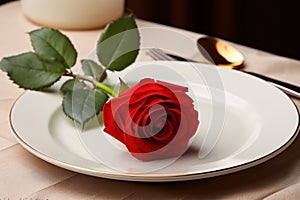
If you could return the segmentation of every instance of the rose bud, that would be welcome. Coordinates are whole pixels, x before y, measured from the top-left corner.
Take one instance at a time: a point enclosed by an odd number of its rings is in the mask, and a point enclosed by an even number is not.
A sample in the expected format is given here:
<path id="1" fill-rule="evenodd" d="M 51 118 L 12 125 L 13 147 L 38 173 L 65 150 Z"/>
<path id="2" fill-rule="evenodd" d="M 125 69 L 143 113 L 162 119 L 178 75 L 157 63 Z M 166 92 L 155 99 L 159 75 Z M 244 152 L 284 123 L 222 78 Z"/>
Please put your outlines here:
<path id="1" fill-rule="evenodd" d="M 198 118 L 198 112 L 194 109 L 193 100 L 186 94 L 189 88 L 160 81 L 155 81 L 148 78 L 140 81 L 117 97 L 113 98 L 104 105 L 103 109 L 104 131 L 118 140 L 125 145 L 130 153 L 137 159 L 145 161 L 181 156 L 188 147 L 189 141 L 196 132 L 199 123 Z"/>

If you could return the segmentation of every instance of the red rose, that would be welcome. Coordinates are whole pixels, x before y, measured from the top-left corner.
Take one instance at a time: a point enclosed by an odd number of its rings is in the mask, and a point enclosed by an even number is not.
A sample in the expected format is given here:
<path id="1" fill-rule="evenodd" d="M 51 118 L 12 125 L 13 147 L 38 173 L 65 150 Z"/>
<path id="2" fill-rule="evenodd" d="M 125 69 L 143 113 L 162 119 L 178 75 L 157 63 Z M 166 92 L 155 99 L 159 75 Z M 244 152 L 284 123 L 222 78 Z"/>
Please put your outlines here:
<path id="1" fill-rule="evenodd" d="M 144 79 L 124 92 L 118 97 L 112 99 L 105 104 L 103 108 L 103 118 L 105 127 L 104 131 L 112 136 L 124 144 L 132 155 L 138 159 L 146 161 L 165 158 L 180 156 L 187 148 L 189 140 L 195 133 L 199 124 L 198 117 L 198 112 L 194 109 L 193 100 L 186 94 L 188 88 L 160 81 L 155 82 L 153 79 Z"/>

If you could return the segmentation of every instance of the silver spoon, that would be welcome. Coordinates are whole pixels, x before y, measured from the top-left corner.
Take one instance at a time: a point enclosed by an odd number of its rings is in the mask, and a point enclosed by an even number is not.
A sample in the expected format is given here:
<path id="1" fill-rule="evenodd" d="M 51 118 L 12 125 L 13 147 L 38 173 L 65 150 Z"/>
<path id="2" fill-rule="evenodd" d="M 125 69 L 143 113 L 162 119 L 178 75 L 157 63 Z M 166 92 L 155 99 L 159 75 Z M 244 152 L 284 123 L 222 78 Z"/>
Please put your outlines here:
<path id="1" fill-rule="evenodd" d="M 260 78 L 269 82 L 286 93 L 296 98 L 300 98 L 300 87 L 281 81 L 259 74 L 253 72 L 249 72 L 241 70 L 244 66 L 244 57 L 241 52 L 229 45 L 223 42 L 212 37 L 202 37 L 197 40 L 197 45 L 199 50 L 202 54 L 209 62 L 217 65 L 217 66 L 240 70 L 247 73 Z"/>

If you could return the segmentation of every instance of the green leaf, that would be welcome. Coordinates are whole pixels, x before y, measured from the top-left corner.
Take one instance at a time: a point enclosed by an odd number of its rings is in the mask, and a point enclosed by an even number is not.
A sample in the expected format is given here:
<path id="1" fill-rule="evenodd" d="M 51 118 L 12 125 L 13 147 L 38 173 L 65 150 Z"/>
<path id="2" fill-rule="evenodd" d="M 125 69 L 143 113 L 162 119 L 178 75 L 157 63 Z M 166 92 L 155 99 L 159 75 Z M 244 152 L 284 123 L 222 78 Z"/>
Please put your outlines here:
<path id="1" fill-rule="evenodd" d="M 74 79 L 69 79 L 71 80 L 66 81 L 61 87 L 60 89 L 63 94 L 66 94 L 67 92 L 71 92 L 75 90 L 82 89 L 84 89 L 86 85 L 82 82 L 78 80 Z"/>
<path id="2" fill-rule="evenodd" d="M 79 89 L 77 90 L 72 91 L 74 92 L 69 92 L 64 95 L 63 102 L 63 110 L 66 115 L 77 122 L 83 127 L 86 122 L 90 119 L 97 115 L 102 109 L 103 105 L 105 104 L 108 99 L 108 96 L 102 92 L 97 90 L 91 90 Z"/>
<path id="3" fill-rule="evenodd" d="M 101 36 L 97 44 L 97 55 L 100 62 L 108 69 L 114 71 L 114 70 L 118 71 L 122 70 L 134 62 L 138 54 L 140 43 L 140 37 L 138 29 L 133 16 L 129 15 L 122 18 L 120 18 L 108 24 Z"/>
<path id="4" fill-rule="evenodd" d="M 84 59 L 80 62 L 82 63 L 82 68 L 85 75 L 94 77 L 96 80 L 101 82 L 104 81 L 107 76 L 107 74 L 103 67 L 92 60 Z"/>
<path id="5" fill-rule="evenodd" d="M 63 64 L 66 68 L 70 68 L 71 67 L 76 63 L 77 53 L 73 45 L 67 36 L 63 35 L 62 33 L 57 30 L 56 30 L 49 28 L 44 28 L 36 30 L 35 30 L 29 33 L 31 39 L 32 45 L 36 53 L 45 60 L 58 62 L 63 63 Z"/>
<path id="6" fill-rule="evenodd" d="M 37 54 L 30 52 L 19 55 L 3 58 L 0 64 L 0 68 L 7 73 L 10 78 L 11 79 L 22 88 L 27 89 L 37 90 L 49 87 L 53 84 L 60 79 L 60 78 L 65 72 L 65 67 L 60 63 L 49 63 L 41 60 L 41 59 Z"/>

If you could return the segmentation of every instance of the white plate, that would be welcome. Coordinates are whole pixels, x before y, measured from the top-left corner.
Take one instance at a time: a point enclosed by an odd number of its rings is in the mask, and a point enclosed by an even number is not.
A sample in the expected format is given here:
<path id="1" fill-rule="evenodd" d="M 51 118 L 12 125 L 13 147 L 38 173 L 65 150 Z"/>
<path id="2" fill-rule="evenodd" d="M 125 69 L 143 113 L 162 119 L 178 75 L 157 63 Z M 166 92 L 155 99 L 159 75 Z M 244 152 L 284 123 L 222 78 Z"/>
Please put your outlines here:
<path id="1" fill-rule="evenodd" d="M 11 127 L 17 140 L 29 151 L 38 157 L 55 165 L 77 172 L 94 176 L 120 180 L 161 182 L 166 181 L 177 181 L 198 179 L 222 175 L 246 169 L 266 161 L 284 151 L 295 139 L 299 130 L 299 116 L 297 108 L 287 96 L 276 88 L 261 80 L 244 73 L 232 70 L 217 68 L 202 64 L 192 64 L 201 71 L 202 75 L 208 75 L 217 72 L 219 77 L 213 77 L 222 81 L 226 98 L 226 102 L 216 101 L 220 104 L 224 103 L 225 109 L 224 122 L 219 139 L 210 153 L 201 159 L 198 156 L 199 145 L 204 140 L 204 136 L 210 127 L 212 116 L 212 101 L 207 88 L 204 84 L 207 77 L 202 80 L 197 81 L 196 77 L 190 76 L 191 86 L 194 91 L 200 111 L 200 118 L 201 124 L 199 134 L 194 141 L 190 149 L 196 149 L 196 151 L 189 150 L 179 159 L 172 164 L 162 169 L 147 173 L 120 172 L 100 163 L 89 154 L 82 144 L 72 121 L 66 118 L 62 112 L 61 105 L 62 97 L 54 92 L 42 92 L 26 91 L 15 103 L 10 114 Z M 182 75 L 187 74 L 193 74 L 191 64 L 180 62 L 150 62 L 135 64 L 135 67 L 146 66 L 165 66 L 174 69 Z M 100 133 L 100 129 L 94 129 Z"/>

